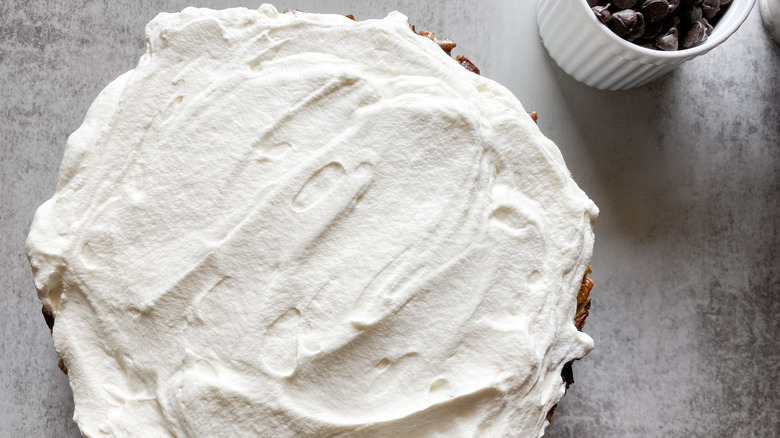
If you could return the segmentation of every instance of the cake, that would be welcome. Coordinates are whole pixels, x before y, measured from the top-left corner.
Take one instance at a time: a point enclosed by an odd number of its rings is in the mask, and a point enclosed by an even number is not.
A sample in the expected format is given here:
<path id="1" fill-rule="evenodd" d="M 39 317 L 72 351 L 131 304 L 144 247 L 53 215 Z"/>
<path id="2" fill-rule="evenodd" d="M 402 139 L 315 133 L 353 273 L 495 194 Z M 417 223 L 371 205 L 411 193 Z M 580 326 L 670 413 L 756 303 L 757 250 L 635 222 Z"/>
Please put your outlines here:
<path id="1" fill-rule="evenodd" d="M 595 205 L 573 181 L 557 147 L 546 138 L 510 91 L 460 65 L 429 35 L 418 35 L 397 11 L 380 20 L 357 21 L 345 16 L 279 12 L 269 4 L 256 9 L 193 9 L 157 15 L 146 28 L 146 50 L 137 67 L 109 84 L 91 106 L 81 127 L 68 139 L 55 195 L 37 210 L 26 245 L 37 290 L 53 328 L 54 344 L 68 371 L 75 402 L 74 419 L 86 437 L 527 437 L 543 435 L 548 415 L 565 392 L 571 362 L 590 352 L 593 340 L 579 330 L 587 312 Z"/>

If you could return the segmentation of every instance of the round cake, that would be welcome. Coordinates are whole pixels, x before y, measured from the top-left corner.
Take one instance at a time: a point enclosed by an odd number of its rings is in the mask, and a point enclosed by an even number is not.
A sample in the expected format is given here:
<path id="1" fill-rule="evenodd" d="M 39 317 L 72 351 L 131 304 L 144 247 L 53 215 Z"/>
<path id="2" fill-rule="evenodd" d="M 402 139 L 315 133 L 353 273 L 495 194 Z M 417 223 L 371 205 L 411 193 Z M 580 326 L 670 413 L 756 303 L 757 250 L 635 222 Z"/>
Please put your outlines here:
<path id="1" fill-rule="evenodd" d="M 574 325 L 586 307 L 578 295 L 592 254 L 595 205 L 572 180 L 557 147 L 545 137 L 509 90 L 461 66 L 432 39 L 413 32 L 405 16 L 395 12 L 380 20 L 355 21 L 345 16 L 279 12 L 268 4 L 256 9 L 193 9 L 157 15 L 146 28 L 147 51 L 134 69 L 109 84 L 92 105 L 81 127 L 68 139 L 55 196 L 38 209 L 26 245 L 44 310 L 55 317 L 53 341 L 68 371 L 75 402 L 74 419 L 86 437 L 535 437 L 543 434 L 547 415 L 565 393 L 564 367 L 591 351 L 593 340 Z"/>

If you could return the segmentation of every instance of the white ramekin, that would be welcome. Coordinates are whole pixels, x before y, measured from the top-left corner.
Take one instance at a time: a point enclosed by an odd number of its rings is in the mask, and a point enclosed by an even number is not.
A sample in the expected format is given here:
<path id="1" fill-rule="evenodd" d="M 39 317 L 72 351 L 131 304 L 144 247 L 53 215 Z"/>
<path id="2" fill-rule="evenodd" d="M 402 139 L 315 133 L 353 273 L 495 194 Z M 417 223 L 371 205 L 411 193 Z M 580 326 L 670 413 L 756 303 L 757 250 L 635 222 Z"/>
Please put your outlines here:
<path id="1" fill-rule="evenodd" d="M 759 0 L 758 2 L 763 21 L 768 33 L 779 46 L 780 44 L 780 0 Z"/>
<path id="2" fill-rule="evenodd" d="M 668 52 L 644 48 L 624 40 L 616 35 L 606 26 L 599 22 L 585 0 L 539 0 L 537 7 L 537 21 L 541 38 L 550 55 L 566 73 L 582 83 L 601 89 L 617 90 L 635 88 L 656 79 L 689 60 L 708 52 L 723 42 L 737 30 L 747 17 L 756 0 L 734 0 L 718 23 L 705 43 L 690 49 Z"/>

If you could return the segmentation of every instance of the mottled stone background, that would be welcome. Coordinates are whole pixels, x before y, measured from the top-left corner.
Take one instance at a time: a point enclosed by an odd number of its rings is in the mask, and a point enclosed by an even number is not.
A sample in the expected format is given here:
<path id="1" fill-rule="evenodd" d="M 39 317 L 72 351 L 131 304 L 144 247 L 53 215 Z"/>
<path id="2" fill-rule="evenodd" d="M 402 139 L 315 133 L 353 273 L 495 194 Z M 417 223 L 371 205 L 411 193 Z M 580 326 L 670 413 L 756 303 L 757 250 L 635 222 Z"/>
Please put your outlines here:
<path id="1" fill-rule="evenodd" d="M 594 309 L 585 330 L 596 340 L 596 350 L 576 366 L 576 383 L 557 412 L 549 437 L 780 437 L 780 260 L 780 49 L 766 37 L 756 8 L 738 33 L 719 48 L 653 83 L 633 91 L 603 92 L 578 84 L 557 68 L 542 47 L 535 28 L 535 0 L 433 1 L 284 0 L 279 9 L 294 6 L 310 11 L 352 13 L 361 18 L 381 17 L 394 8 L 405 12 L 413 22 L 460 42 L 457 53 L 466 54 L 491 78 L 510 88 L 528 109 L 540 112 L 540 126 L 561 148 L 575 178 L 601 208 L 594 260 Z M 115 77 L 134 66 L 143 52 L 143 27 L 158 11 L 177 11 L 188 5 L 258 7 L 257 1 L 107 1 L 1 0 L 0 9 L 0 328 L 0 437 L 79 437 L 71 418 L 74 405 L 66 377 L 56 368 L 57 356 L 41 316 L 23 246 L 35 208 L 52 195 L 66 137 L 79 126 L 93 98 Z"/>

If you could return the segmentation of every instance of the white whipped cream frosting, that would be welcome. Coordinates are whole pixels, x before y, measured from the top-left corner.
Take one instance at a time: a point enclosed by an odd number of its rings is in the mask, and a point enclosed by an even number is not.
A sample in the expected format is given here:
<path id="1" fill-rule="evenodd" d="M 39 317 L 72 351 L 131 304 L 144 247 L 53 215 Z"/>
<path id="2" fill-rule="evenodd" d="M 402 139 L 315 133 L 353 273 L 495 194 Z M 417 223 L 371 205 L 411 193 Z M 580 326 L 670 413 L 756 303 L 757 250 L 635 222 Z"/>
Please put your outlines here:
<path id="1" fill-rule="evenodd" d="M 384 19 L 356 22 L 338 15 L 282 14 L 268 4 L 258 10 L 232 9 L 218 11 L 189 8 L 177 14 L 160 14 L 146 26 L 147 50 L 136 68 L 110 83 L 92 105 L 82 126 L 69 137 L 56 194 L 37 210 L 27 244 L 41 301 L 55 313 L 54 343 L 68 368 L 75 401 L 75 421 L 87 437 L 533 437 L 543 434 L 546 414 L 564 394 L 561 367 L 591 350 L 592 340 L 573 326 L 578 286 L 591 256 L 596 205 L 575 185 L 556 146 L 543 135 L 510 91 L 461 67 L 433 42 L 410 31 L 406 16 L 393 12 Z"/>

